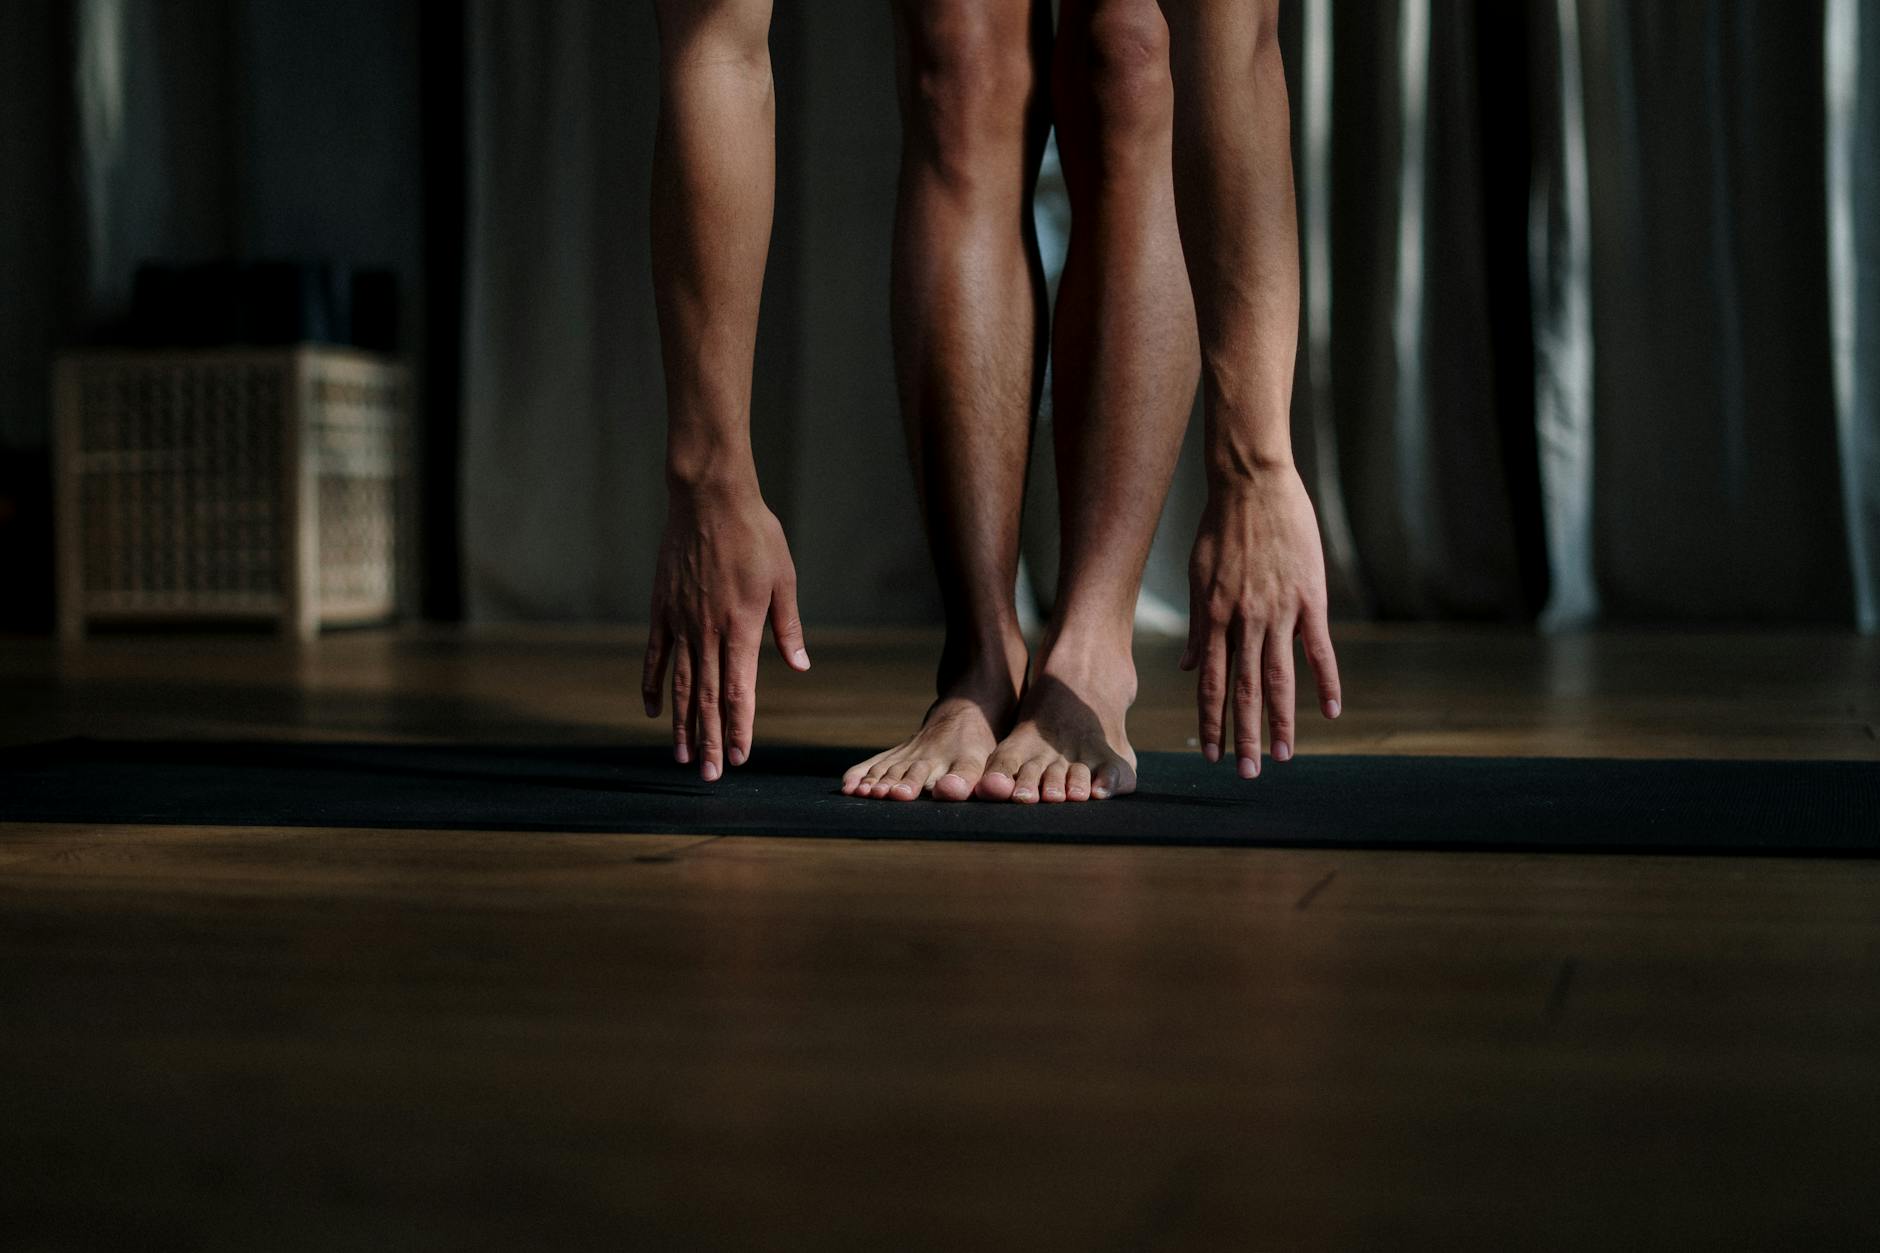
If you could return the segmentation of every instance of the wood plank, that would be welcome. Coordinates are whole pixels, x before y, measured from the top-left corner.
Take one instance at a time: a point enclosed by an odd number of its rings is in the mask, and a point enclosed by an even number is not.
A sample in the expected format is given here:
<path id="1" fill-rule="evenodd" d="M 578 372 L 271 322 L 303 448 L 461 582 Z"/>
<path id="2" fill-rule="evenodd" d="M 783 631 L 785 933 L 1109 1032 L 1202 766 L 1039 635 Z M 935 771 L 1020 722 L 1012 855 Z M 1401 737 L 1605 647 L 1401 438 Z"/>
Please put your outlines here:
<path id="1" fill-rule="evenodd" d="M 1865 1247 L 1880 1233 L 1880 863 L 1813 860 L 1138 848 L 513 833 L 0 825 L 0 1232 L 20 1247 L 941 1249 L 1702 1245 Z M 14 743 L 72 733 L 562 741 L 658 735 L 633 717 L 633 641 L 617 632 L 338 635 L 298 652 L 268 640 L 97 638 L 78 650 L 0 644 L 0 737 Z M 1351 716 L 1306 732 L 1306 749 L 1874 757 L 1873 644 L 1844 636 L 1607 636 L 1552 642 L 1506 632 L 1350 631 Z M 821 642 L 805 681 L 767 675 L 763 734 L 829 742 L 892 734 L 923 698 L 926 638 Z M 1176 748 L 1187 733 L 1186 678 L 1145 680 L 1139 743 Z"/>

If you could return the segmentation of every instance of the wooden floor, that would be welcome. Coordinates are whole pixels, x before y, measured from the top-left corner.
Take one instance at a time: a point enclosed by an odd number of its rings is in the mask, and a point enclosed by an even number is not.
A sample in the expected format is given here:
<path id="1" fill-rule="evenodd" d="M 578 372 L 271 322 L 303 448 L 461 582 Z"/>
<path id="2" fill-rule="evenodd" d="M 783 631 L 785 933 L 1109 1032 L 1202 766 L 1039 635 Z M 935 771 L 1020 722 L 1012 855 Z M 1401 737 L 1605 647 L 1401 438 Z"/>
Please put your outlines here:
<path id="1" fill-rule="evenodd" d="M 1112 848 L 692 837 L 283 829 L 0 826 L 0 1249 L 1039 1249 L 1877 1247 L 1880 1220 L 1880 861 Z M 1348 715 L 1303 729 L 1300 751 L 1880 758 L 1880 649 L 1843 634 L 1604 634 L 1549 641 L 1506 631 L 1354 628 L 1341 633 Z M 104 639 L 72 652 L 41 642 L 0 643 L 0 745 L 71 735 L 603 741 L 657 736 L 637 713 L 635 641 L 619 633 L 341 634 L 302 651 L 261 638 Z M 929 637 L 821 638 L 810 676 L 765 671 L 759 742 L 877 743 L 903 731 L 924 701 Z M 1138 748 L 1182 748 L 1190 734 L 1188 685 L 1168 647 L 1143 648 Z"/>

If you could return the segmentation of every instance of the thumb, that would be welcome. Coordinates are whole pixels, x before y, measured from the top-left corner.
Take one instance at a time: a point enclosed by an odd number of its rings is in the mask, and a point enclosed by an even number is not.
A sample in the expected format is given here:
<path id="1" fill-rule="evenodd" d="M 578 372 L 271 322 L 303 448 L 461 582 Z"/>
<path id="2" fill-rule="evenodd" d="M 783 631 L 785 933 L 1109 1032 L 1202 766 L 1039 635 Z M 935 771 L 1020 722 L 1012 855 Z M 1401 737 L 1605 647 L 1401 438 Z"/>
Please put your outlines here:
<path id="1" fill-rule="evenodd" d="M 798 611 L 794 578 L 780 581 L 773 592 L 770 614 L 770 620 L 776 645 L 785 662 L 799 672 L 808 670 L 811 663 L 805 647 Z"/>

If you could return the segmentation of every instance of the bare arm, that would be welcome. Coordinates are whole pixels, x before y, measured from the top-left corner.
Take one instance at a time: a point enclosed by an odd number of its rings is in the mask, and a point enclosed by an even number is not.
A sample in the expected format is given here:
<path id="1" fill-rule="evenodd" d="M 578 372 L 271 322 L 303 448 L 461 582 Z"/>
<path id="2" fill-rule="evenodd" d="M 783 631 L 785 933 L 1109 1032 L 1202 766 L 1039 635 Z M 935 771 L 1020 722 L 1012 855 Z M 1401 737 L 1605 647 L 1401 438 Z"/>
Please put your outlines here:
<path id="1" fill-rule="evenodd" d="M 652 261 L 668 406 L 666 471 L 670 503 L 655 579 L 642 692 L 649 717 L 660 712 L 667 666 L 671 662 L 675 756 L 711 781 L 750 755 L 758 657 L 766 617 L 785 661 L 798 671 L 809 668 L 796 608 L 795 572 L 781 526 L 761 498 L 750 442 L 751 371 L 774 200 L 774 99 L 768 50 L 769 0 L 659 0 L 662 93 L 652 188 Z"/>
<path id="2" fill-rule="evenodd" d="M 1202 750 L 1214 761 L 1224 750 L 1227 709 L 1233 708 L 1239 773 L 1248 779 L 1258 773 L 1263 706 L 1276 760 L 1291 758 L 1294 734 L 1293 638 L 1301 637 L 1318 680 L 1321 711 L 1337 717 L 1341 695 L 1327 621 L 1326 582 L 1315 514 L 1292 460 L 1289 423 L 1299 304 L 1299 274 L 1287 97 L 1276 34 L 1277 0 L 1165 0 L 1175 84 L 1175 174 L 1178 214 L 1202 338 L 1208 502 L 1191 560 L 1191 631 L 1183 668 L 1199 668 L 1198 713 Z"/>

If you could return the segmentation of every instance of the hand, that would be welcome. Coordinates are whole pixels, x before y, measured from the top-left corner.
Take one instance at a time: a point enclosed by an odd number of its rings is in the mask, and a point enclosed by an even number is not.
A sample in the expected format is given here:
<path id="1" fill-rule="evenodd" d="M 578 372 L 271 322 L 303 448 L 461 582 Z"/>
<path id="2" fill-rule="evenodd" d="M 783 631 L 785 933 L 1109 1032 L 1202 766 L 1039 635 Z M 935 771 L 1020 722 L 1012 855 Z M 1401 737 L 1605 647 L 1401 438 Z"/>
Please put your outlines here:
<path id="1" fill-rule="evenodd" d="M 676 760 L 683 764 L 697 760 L 702 778 L 710 783 L 722 775 L 725 761 L 741 766 L 751 751 L 758 655 L 766 616 L 784 662 L 799 672 L 811 668 L 798 619 L 795 572 L 781 525 L 763 502 L 754 483 L 737 489 L 674 488 L 654 579 L 650 634 L 643 675 L 643 694 L 647 716 L 658 716 L 668 657 L 672 662 L 673 734 Z"/>
<path id="2" fill-rule="evenodd" d="M 1200 669 L 1198 696 L 1200 742 L 1208 762 L 1220 759 L 1231 671 L 1236 751 L 1240 776 L 1251 779 L 1259 773 L 1261 704 L 1270 718 L 1272 754 L 1277 762 L 1291 759 L 1293 747 L 1294 691 L 1293 638 L 1300 635 L 1316 678 L 1322 712 L 1329 719 L 1340 713 L 1340 688 L 1328 624 L 1326 582 L 1315 512 L 1294 467 L 1287 465 L 1254 470 L 1213 489 L 1199 529 L 1190 564 L 1191 620 L 1188 644 L 1180 663 L 1183 670 Z"/>

